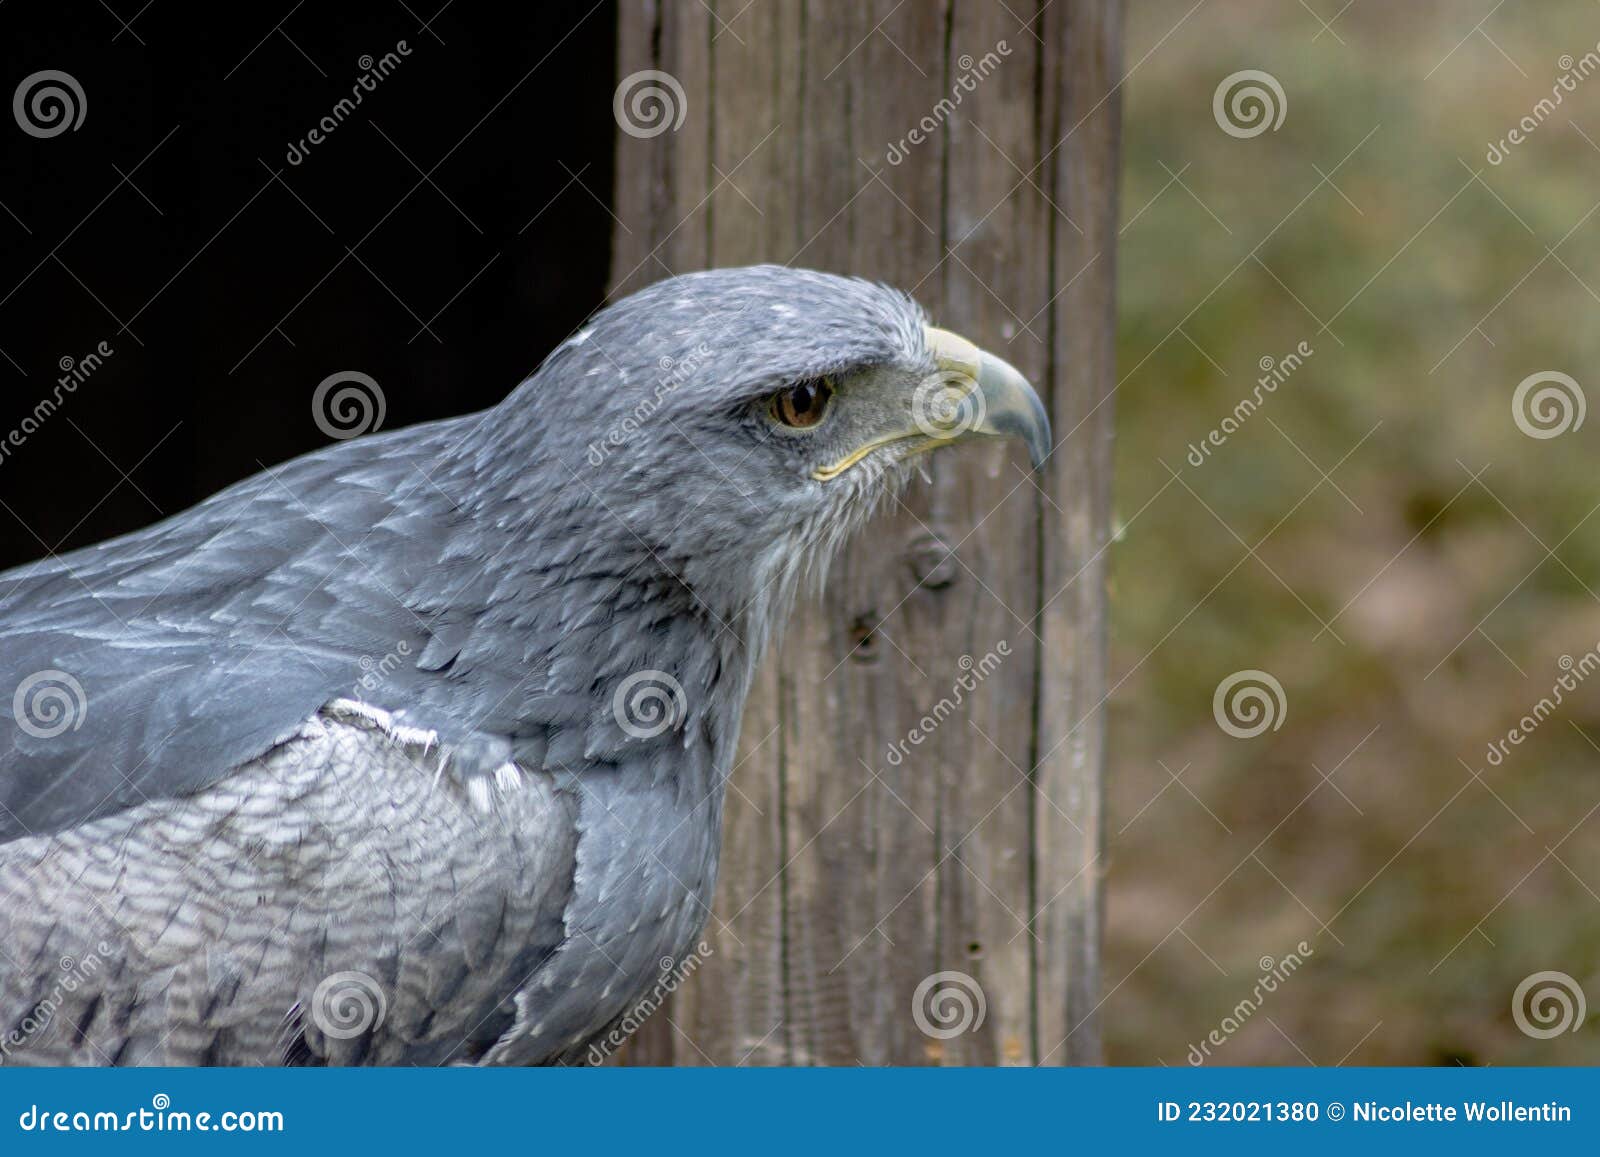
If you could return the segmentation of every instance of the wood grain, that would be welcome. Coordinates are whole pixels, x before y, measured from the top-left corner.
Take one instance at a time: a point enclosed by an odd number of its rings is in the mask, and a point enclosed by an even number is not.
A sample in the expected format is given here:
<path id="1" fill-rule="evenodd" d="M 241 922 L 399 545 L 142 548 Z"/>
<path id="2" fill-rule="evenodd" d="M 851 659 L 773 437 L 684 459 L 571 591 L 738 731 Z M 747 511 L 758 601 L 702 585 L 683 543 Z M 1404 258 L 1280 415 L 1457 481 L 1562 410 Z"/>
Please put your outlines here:
<path id="1" fill-rule="evenodd" d="M 1059 448 L 1037 476 L 1014 446 L 987 443 L 930 459 L 932 476 L 836 563 L 826 596 L 799 609 L 780 654 L 768 659 L 749 706 L 726 812 L 724 859 L 705 963 L 626 1048 L 625 1063 L 916 1064 L 1093 1063 L 1099 1059 L 1100 807 L 1104 754 L 1105 549 L 1108 536 L 1121 13 L 1118 0 L 830 4 L 792 0 L 671 4 L 641 1 L 620 6 L 618 80 L 649 68 L 672 74 L 685 93 L 682 127 L 644 139 L 618 133 L 612 284 L 617 295 L 674 273 L 767 260 L 865 276 L 910 290 L 937 320 L 1011 361 L 1034 381 L 1051 408 Z M 949 1038 L 925 1032 L 911 1013 L 917 986 L 941 971 L 963 972 L 982 991 L 983 1022 Z"/>

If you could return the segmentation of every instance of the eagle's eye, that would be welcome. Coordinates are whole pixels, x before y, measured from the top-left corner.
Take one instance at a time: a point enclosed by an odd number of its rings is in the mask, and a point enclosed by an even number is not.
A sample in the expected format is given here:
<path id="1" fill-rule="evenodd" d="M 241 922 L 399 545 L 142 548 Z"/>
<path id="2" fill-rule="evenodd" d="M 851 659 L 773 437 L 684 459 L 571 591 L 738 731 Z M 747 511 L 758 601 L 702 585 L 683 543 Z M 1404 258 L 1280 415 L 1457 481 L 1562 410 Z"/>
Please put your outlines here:
<path id="1" fill-rule="evenodd" d="M 822 420 L 834 391 L 830 378 L 822 377 L 801 382 L 789 387 L 775 396 L 771 404 L 771 411 L 775 420 L 784 426 L 800 429 L 814 427 Z"/>

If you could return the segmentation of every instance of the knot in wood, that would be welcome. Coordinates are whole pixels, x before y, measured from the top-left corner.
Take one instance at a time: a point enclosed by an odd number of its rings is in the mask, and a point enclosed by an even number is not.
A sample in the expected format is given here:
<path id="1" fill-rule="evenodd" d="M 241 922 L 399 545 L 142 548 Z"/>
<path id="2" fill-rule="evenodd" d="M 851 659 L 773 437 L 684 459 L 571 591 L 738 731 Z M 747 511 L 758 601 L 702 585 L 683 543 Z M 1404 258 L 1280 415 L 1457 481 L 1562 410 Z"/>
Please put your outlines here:
<path id="1" fill-rule="evenodd" d="M 906 549 L 906 558 L 915 582 L 921 586 L 933 590 L 942 590 L 952 585 L 958 577 L 958 565 L 949 546 L 942 535 L 936 532 L 919 532 L 911 540 Z"/>

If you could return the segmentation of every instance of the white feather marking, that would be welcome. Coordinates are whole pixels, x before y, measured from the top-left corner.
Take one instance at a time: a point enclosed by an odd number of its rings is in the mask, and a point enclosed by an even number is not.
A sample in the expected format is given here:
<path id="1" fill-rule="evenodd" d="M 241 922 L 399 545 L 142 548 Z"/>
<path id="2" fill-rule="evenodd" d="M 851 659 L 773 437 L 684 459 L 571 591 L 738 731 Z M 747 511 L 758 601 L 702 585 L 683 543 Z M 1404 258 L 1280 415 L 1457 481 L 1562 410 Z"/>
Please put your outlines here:
<path id="1" fill-rule="evenodd" d="M 358 700 L 340 698 L 330 702 L 324 710 L 335 715 L 349 716 L 365 721 L 403 745 L 421 747 L 425 755 L 439 740 L 437 732 L 431 729 L 420 728 L 398 723 L 390 712 Z"/>
<path id="2" fill-rule="evenodd" d="M 437 731 L 397 723 L 392 713 L 361 701 L 341 698 L 331 701 L 322 711 L 335 719 L 351 720 L 367 725 L 406 748 L 418 748 L 424 757 L 437 748 L 437 762 L 434 770 L 432 788 L 438 790 L 452 757 L 451 748 L 441 743 Z M 522 786 L 522 770 L 513 760 L 498 765 L 489 775 L 473 776 L 464 785 L 470 804 L 486 814 L 494 809 L 497 794 L 507 794 Z M 306 726 L 322 728 L 322 722 L 315 717 Z"/>

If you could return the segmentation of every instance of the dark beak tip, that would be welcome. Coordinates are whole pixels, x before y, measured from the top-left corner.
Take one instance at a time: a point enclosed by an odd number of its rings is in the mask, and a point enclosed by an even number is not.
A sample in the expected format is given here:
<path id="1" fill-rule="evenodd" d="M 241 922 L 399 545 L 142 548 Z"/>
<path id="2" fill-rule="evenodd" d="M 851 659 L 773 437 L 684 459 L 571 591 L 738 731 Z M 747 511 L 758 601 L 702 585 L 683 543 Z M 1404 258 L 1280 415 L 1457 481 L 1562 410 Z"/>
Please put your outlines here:
<path id="1" fill-rule="evenodd" d="M 978 384 L 986 406 L 985 432 L 1002 437 L 1013 437 L 1024 443 L 1027 448 L 1031 465 L 1035 471 L 1042 469 L 1055 448 L 1049 416 L 1044 403 L 1026 377 L 1004 360 L 984 354 Z"/>
<path id="2" fill-rule="evenodd" d="M 1034 426 L 1027 438 L 1027 446 L 1032 469 L 1036 472 L 1042 471 L 1054 450 L 1054 445 L 1052 425 L 1041 401 L 1037 403 Z"/>
<path id="3" fill-rule="evenodd" d="M 1051 450 L 1047 446 L 1029 445 L 1029 454 L 1031 467 L 1034 472 L 1043 472 L 1051 454 Z"/>
<path id="4" fill-rule="evenodd" d="M 1002 424 L 1008 428 L 1007 432 L 1025 444 L 1032 469 L 1037 472 L 1043 469 L 1054 450 L 1052 426 L 1042 400 L 1029 388 L 1027 413 L 1010 413 Z"/>

